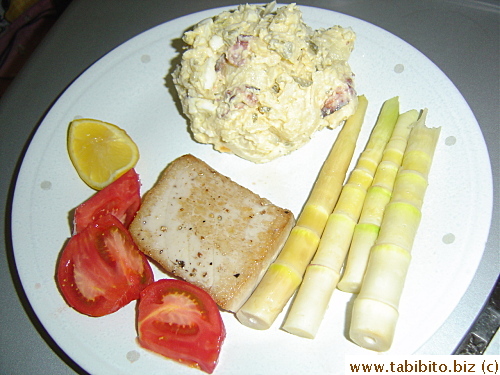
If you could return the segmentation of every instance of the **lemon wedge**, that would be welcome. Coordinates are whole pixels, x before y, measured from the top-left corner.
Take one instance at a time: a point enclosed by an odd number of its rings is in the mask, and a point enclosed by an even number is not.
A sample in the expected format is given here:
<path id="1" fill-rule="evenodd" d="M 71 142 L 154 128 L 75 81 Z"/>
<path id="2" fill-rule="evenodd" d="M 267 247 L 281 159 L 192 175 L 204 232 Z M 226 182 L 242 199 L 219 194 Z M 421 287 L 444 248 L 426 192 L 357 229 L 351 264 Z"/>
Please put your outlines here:
<path id="1" fill-rule="evenodd" d="M 77 172 L 83 181 L 91 187 L 97 190 L 101 190 L 114 181 L 126 172 L 135 166 L 139 158 L 139 154 L 138 147 L 126 132 L 122 129 L 115 125 L 98 120 L 85 118 L 72 121 L 69 126 L 68 133 L 68 150 L 70 158 Z"/>

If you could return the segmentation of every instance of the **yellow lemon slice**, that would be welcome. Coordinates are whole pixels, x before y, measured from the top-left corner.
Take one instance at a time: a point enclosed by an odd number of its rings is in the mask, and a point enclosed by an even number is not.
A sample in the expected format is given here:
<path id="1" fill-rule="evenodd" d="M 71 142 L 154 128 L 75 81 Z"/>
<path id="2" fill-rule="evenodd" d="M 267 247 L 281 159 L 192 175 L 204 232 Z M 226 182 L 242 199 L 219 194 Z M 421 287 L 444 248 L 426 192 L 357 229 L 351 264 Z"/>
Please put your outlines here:
<path id="1" fill-rule="evenodd" d="M 91 187 L 97 190 L 101 190 L 129 170 L 135 166 L 139 158 L 139 154 L 138 147 L 124 130 L 115 125 L 98 120 L 92 119 L 77 119 L 70 123 L 68 131 L 68 150 L 70 158 L 81 179 Z"/>

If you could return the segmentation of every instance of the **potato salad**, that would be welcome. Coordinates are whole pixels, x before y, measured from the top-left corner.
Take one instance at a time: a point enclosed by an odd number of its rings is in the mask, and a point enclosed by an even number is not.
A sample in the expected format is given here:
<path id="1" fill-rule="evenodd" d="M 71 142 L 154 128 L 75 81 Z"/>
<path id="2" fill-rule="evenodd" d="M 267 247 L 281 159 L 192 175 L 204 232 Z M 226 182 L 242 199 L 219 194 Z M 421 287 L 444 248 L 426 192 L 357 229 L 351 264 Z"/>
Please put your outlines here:
<path id="1" fill-rule="evenodd" d="M 182 36 L 188 48 L 183 52 L 181 62 L 173 73 L 173 79 L 195 140 L 201 143 L 213 144 L 215 149 L 222 152 L 229 152 L 256 163 L 265 163 L 296 150 L 308 142 L 314 133 L 326 127 L 334 128 L 340 125 L 356 111 L 357 97 L 354 85 L 354 75 L 348 63 L 348 59 L 354 47 L 355 34 L 351 29 L 338 26 L 315 30 L 304 23 L 299 7 L 295 3 L 275 9 L 275 2 L 263 6 L 247 4 L 202 21 Z"/>

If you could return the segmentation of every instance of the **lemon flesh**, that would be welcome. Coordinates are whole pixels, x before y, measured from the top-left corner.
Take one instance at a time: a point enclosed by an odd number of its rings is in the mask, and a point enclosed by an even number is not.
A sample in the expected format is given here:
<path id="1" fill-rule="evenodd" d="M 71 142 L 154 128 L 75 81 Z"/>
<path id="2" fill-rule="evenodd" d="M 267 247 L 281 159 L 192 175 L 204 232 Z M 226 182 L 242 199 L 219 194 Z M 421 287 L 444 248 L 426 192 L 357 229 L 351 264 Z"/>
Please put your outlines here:
<path id="1" fill-rule="evenodd" d="M 122 129 L 115 125 L 98 120 L 90 119 L 79 119 L 71 122 L 69 126 L 68 135 L 68 150 L 70 158 L 77 172 L 83 181 L 91 187 L 97 190 L 100 190 L 107 186 L 136 165 L 139 158 L 139 154 L 138 147 L 126 132 Z"/>

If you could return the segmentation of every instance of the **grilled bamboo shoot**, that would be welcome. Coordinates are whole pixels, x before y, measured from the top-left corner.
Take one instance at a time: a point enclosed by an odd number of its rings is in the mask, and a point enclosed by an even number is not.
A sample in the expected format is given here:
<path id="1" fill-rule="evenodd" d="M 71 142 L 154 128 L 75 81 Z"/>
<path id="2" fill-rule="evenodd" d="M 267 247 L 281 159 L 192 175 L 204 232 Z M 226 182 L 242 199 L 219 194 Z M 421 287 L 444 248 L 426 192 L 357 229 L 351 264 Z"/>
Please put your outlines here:
<path id="1" fill-rule="evenodd" d="M 311 263 L 307 268 L 304 279 L 283 325 L 283 329 L 293 334 L 309 338 L 314 338 L 322 320 L 332 293 L 336 286 L 340 277 L 340 272 L 350 245 L 354 228 L 358 220 L 365 198 L 367 190 L 371 184 L 377 168 L 382 158 L 384 150 L 391 137 L 399 115 L 399 101 L 397 97 L 385 101 L 383 105 L 379 116 L 365 148 L 360 157 L 353 172 L 343 188 L 338 201 L 333 212 L 329 217 L 317 251 Z M 325 282 L 323 275 L 328 275 L 328 286 L 318 284 L 318 282 Z M 321 291 L 314 290 L 321 287 Z M 330 270 L 322 270 L 326 267 Z"/>
<path id="2" fill-rule="evenodd" d="M 414 239 L 420 222 L 421 208 L 427 186 L 428 175 L 441 128 L 429 128 L 425 126 L 426 109 L 423 114 L 411 132 L 403 160 L 401 171 L 396 178 L 392 197 L 385 211 L 380 228 L 380 233 L 374 246 L 371 250 L 369 259 L 361 289 L 353 305 L 350 333 L 350 338 L 357 344 L 365 348 L 377 351 L 387 351 L 392 344 L 399 313 L 398 314 L 399 303 L 410 261 Z"/>
<path id="3" fill-rule="evenodd" d="M 350 163 L 353 155 L 368 103 L 364 96 L 359 96 L 357 112 L 349 118 L 343 126 L 332 149 L 319 174 L 309 198 L 280 254 L 268 270 L 253 293 L 236 315 L 241 323 L 255 329 L 268 329 L 282 310 L 301 282 L 306 267 L 316 251 L 327 220 L 337 201 Z"/>

